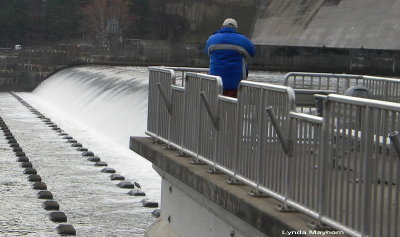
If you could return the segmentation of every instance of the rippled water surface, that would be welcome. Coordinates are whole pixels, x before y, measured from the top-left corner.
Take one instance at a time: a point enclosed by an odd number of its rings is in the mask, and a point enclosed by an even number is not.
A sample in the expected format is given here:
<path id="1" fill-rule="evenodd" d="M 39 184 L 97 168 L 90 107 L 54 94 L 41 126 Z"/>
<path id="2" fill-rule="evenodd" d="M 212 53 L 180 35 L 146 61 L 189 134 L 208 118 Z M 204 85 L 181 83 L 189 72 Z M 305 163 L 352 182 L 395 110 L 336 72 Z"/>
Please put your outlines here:
<path id="1" fill-rule="evenodd" d="M 94 67 L 76 67 L 60 71 L 45 81 L 32 93 L 18 93 L 18 95 L 46 116 L 71 136 L 94 153 L 129 181 L 136 181 L 140 184 L 148 199 L 160 202 L 160 179 L 149 162 L 128 149 L 129 136 L 144 136 L 147 117 L 147 87 L 148 73 L 146 68 L 134 67 Z M 87 161 L 59 135 L 8 93 L 0 93 L 0 114 L 42 178 L 60 205 L 60 211 L 64 211 L 68 218 L 68 223 L 75 227 L 78 236 L 142 236 L 145 230 L 155 219 L 151 214 L 152 210 L 141 207 L 142 197 L 132 197 L 126 194 L 128 190 L 117 188 L 117 181 L 111 181 L 108 174 L 100 173 L 100 168 Z M 54 230 L 57 224 L 49 221 L 48 212 L 41 207 L 42 201 L 36 198 L 37 191 L 31 189 L 30 184 L 22 173 L 23 170 L 15 160 L 15 156 L 4 138 L 0 136 L 0 236 L 58 236 Z M 250 72 L 249 80 L 271 82 L 281 84 L 283 73 Z"/>

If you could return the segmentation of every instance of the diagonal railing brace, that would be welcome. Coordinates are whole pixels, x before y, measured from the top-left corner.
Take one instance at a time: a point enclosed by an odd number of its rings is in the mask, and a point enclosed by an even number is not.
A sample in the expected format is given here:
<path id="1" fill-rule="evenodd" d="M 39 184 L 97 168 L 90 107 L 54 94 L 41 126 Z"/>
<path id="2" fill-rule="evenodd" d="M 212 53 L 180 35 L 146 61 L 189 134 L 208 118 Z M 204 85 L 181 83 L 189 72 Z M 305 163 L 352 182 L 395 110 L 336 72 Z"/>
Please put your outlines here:
<path id="1" fill-rule="evenodd" d="M 285 154 L 290 155 L 291 151 L 290 146 L 290 139 L 284 137 L 283 132 L 273 111 L 271 106 L 270 106 L 266 108 L 266 111 L 275 130 L 277 134 L 279 140 L 282 146 L 285 153 Z"/>
<path id="2" fill-rule="evenodd" d="M 204 91 L 202 92 L 200 92 L 200 96 L 205 106 L 209 116 L 212 122 L 215 129 L 218 130 L 219 130 L 219 117 L 214 114 L 212 110 Z"/>
<path id="3" fill-rule="evenodd" d="M 164 91 L 163 91 L 160 83 L 157 83 L 156 85 L 160 92 L 162 98 L 167 108 L 168 113 L 172 115 L 172 111 L 173 105 L 169 99 L 167 97 Z"/>
<path id="4" fill-rule="evenodd" d="M 400 135 L 399 131 L 395 131 L 397 132 L 390 133 L 389 136 L 390 139 L 398 156 L 399 159 L 400 157 Z"/>

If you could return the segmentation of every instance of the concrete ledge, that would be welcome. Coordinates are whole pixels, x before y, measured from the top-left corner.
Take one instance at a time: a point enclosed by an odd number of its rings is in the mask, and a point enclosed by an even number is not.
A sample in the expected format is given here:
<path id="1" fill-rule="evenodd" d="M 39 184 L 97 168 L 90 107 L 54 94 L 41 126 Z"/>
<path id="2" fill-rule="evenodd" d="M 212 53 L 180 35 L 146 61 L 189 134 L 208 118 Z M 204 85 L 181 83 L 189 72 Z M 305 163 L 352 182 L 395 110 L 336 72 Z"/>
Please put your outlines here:
<path id="1" fill-rule="evenodd" d="M 308 225 L 312 219 L 300 213 L 283 213 L 276 210 L 276 206 L 280 203 L 271 198 L 256 198 L 246 195 L 250 188 L 244 185 L 228 185 L 225 181 L 228 176 L 220 174 L 210 174 L 207 172 L 208 166 L 202 165 L 193 165 L 189 163 L 190 158 L 180 157 L 176 155 L 176 151 L 164 149 L 164 145 L 156 144 L 152 142 L 150 138 L 130 137 L 130 149 L 144 157 L 156 166 L 191 187 L 233 214 L 268 236 L 283 236 L 290 231 L 304 231 L 306 237 L 311 229 Z"/>

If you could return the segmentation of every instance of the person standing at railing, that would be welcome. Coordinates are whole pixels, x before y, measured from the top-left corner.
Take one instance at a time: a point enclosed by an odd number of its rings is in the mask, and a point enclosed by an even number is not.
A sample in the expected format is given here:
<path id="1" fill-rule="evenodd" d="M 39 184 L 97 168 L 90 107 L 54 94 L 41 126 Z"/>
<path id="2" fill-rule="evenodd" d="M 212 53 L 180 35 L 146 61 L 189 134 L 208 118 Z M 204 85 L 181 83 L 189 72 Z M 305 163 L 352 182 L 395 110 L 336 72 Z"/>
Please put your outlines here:
<path id="1" fill-rule="evenodd" d="M 237 92 L 240 81 L 247 78 L 248 72 L 246 61 L 255 56 L 255 46 L 247 37 L 237 32 L 238 25 L 235 19 L 227 18 L 223 23 L 221 28 L 208 38 L 205 51 L 210 57 L 210 75 L 217 75 L 221 77 L 223 82 L 224 95 L 237 98 Z"/>

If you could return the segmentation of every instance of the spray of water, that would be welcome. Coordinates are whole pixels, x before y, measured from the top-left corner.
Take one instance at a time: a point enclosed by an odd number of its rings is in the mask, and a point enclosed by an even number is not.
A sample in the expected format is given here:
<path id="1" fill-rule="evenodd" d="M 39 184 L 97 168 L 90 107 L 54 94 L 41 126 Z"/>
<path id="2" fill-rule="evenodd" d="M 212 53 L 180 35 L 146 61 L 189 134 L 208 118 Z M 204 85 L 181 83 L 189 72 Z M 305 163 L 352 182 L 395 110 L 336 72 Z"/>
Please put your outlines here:
<path id="1" fill-rule="evenodd" d="M 145 68 L 121 67 L 78 67 L 63 70 L 55 74 L 43 82 L 39 87 L 34 90 L 35 94 L 57 106 L 62 110 L 74 116 L 79 122 L 94 128 L 104 134 L 121 144 L 127 146 L 129 136 L 134 135 L 143 135 L 146 128 L 147 112 L 147 72 Z"/>
<path id="2" fill-rule="evenodd" d="M 155 200 L 159 199 L 160 181 L 159 177 L 153 169 L 148 161 L 128 149 L 129 136 L 144 136 L 147 118 L 148 73 L 146 68 L 130 67 L 85 66 L 87 67 L 75 67 L 62 70 L 56 73 L 47 79 L 35 89 L 33 93 L 28 93 L 23 95 L 29 102 L 76 139 L 98 155 L 112 167 L 127 178 L 141 183 L 149 197 Z"/>

